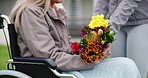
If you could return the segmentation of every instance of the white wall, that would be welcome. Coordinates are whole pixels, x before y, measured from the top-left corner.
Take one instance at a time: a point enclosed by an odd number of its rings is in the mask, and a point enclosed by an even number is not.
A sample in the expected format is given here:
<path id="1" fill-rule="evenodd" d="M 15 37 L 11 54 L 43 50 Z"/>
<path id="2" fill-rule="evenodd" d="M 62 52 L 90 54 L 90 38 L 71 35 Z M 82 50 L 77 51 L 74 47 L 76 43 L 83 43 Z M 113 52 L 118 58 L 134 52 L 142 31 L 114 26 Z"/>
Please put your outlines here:
<path id="1" fill-rule="evenodd" d="M 74 4 L 72 1 L 73 0 L 64 0 L 64 2 L 63 3 L 65 8 L 66 8 L 69 21 L 68 19 L 68 26 L 71 26 L 75 25 L 76 26 L 87 25 L 91 19 L 91 18 L 93 11 L 94 5 L 93 7 L 94 0 L 75 0 L 75 5 L 76 4 L 75 6 L 71 4 Z M 74 15 L 76 16 L 70 16 L 74 14 L 71 13 L 76 13 Z M 73 12 L 74 9 L 76 12 Z"/>
<path id="2" fill-rule="evenodd" d="M 93 7 L 95 7 L 97 0 L 93 0 Z"/>
<path id="3" fill-rule="evenodd" d="M 9 15 L 10 12 L 16 0 L 0 0 L 0 14 L 4 14 Z M 6 43 L 3 32 L 4 31 L 0 30 L 0 45 L 5 45 Z M 6 32 L 7 36 L 8 34 L 7 29 L 7 25 L 5 28 Z"/>
<path id="4" fill-rule="evenodd" d="M 9 44 L 9 40 L 7 27 L 6 21 L 5 23 L 4 21 L 5 27 L 3 31 L 1 28 L 0 33 L 0 45 L 5 45 L 6 43 L 5 37 L 4 34 L 5 33 L 7 37 L 6 37 L 8 41 Z"/>

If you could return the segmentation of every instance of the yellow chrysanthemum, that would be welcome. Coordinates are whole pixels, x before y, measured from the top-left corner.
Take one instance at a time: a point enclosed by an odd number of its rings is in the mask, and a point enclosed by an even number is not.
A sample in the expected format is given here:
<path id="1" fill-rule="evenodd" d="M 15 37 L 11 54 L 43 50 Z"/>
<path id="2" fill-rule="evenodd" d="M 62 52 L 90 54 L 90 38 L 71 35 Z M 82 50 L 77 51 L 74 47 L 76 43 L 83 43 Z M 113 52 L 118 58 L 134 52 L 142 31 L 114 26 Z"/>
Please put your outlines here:
<path id="1" fill-rule="evenodd" d="M 102 14 L 100 15 L 92 16 L 92 20 L 91 20 L 89 25 L 88 26 L 92 29 L 96 28 L 94 27 L 99 27 L 104 26 L 102 27 L 107 27 L 108 25 L 109 20 L 105 20 L 104 17 L 104 15 Z"/>

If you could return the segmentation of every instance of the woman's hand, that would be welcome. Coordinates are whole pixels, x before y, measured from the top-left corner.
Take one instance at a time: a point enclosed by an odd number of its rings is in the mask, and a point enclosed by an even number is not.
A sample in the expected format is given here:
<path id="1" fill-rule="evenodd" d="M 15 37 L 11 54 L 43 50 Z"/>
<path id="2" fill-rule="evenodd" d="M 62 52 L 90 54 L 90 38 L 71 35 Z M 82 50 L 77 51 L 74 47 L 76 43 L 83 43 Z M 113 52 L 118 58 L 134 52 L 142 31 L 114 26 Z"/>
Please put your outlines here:
<path id="1" fill-rule="evenodd" d="M 101 62 L 101 60 L 106 59 L 110 54 L 111 56 L 110 46 L 105 50 L 105 54 L 101 59 L 97 59 L 94 63 L 95 64 L 97 64 Z"/>

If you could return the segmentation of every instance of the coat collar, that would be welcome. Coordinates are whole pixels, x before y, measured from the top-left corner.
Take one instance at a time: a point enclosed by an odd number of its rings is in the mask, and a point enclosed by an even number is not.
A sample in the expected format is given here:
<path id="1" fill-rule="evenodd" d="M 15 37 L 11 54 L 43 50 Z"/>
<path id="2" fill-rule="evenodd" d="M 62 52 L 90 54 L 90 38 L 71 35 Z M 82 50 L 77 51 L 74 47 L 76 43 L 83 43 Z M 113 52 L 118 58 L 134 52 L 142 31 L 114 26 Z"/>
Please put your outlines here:
<path id="1" fill-rule="evenodd" d="M 54 19 L 62 21 L 64 24 L 65 26 L 66 24 L 66 13 L 64 8 L 59 8 L 58 7 L 56 4 L 55 8 L 56 7 L 59 9 L 56 9 L 58 16 L 58 18 L 54 13 L 53 8 L 49 7 L 49 8 L 48 12 L 47 12 L 50 17 Z"/>

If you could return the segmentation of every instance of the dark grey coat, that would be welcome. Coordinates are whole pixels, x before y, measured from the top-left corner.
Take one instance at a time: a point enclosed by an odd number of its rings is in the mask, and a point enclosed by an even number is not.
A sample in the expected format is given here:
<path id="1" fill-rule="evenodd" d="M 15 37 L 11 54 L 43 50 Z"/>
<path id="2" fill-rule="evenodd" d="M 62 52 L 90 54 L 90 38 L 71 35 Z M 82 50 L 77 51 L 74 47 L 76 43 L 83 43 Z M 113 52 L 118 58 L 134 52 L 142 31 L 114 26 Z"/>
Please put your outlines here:
<path id="1" fill-rule="evenodd" d="M 95 7 L 93 15 L 102 14 L 106 15 L 107 16 L 106 18 L 110 20 L 110 24 L 114 25 L 112 27 L 112 28 L 115 32 L 119 32 L 117 31 L 122 27 L 120 26 L 124 26 L 139 25 L 148 23 L 148 0 L 97 0 L 96 7 Z"/>

